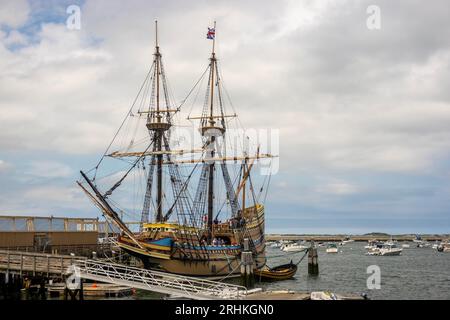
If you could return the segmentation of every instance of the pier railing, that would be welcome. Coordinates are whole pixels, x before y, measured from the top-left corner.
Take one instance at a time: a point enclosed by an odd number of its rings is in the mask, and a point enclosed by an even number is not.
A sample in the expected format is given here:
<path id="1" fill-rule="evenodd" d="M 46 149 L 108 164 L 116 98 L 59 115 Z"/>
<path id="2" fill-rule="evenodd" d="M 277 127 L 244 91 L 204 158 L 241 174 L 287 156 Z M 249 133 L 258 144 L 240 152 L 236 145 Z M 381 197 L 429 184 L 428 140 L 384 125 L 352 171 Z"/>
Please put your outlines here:
<path id="1" fill-rule="evenodd" d="M 102 282 L 107 282 L 150 291 L 198 300 L 221 299 L 239 299 L 244 297 L 247 293 L 247 289 L 242 286 L 192 277 L 177 275 L 156 271 L 103 262 L 94 260 L 78 260 L 75 265 L 75 273 L 82 278 Z"/>

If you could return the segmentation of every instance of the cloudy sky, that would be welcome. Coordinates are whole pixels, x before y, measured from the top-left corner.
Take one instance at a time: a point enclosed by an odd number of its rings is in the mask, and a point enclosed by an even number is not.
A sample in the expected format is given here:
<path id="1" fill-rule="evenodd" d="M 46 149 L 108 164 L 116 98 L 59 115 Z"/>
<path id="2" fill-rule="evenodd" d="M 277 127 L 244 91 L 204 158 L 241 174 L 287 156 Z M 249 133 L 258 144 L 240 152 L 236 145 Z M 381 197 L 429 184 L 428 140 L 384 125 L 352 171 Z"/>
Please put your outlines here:
<path id="1" fill-rule="evenodd" d="M 0 0 L 0 215 L 98 216 L 97 211 L 75 185 L 79 169 L 91 168 L 104 150 L 127 111 L 151 64 L 154 43 L 153 24 L 156 17 L 160 27 L 160 41 L 171 86 L 178 101 L 182 100 L 206 66 L 210 44 L 205 38 L 207 27 L 217 20 L 218 52 L 227 89 L 244 125 L 250 128 L 271 128 L 280 130 L 280 170 L 272 179 L 271 190 L 267 204 L 267 230 L 271 232 L 320 233 L 408 232 L 450 233 L 450 7 L 447 1 L 298 1 L 123 1 L 101 0 L 72 1 L 40 0 Z M 77 4 L 81 9 L 81 30 L 68 29 L 66 8 Z M 373 28 L 371 17 L 370 5 L 377 5 L 380 10 L 379 28 Z"/>

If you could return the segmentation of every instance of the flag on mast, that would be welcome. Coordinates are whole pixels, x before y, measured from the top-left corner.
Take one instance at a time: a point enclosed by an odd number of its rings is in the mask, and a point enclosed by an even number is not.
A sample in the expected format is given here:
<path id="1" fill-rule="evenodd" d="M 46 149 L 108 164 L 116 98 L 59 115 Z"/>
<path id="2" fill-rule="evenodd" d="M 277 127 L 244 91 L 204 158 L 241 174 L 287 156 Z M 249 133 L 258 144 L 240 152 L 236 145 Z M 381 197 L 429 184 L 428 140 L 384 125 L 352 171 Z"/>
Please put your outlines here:
<path id="1" fill-rule="evenodd" d="M 208 27 L 207 39 L 214 40 L 215 36 L 215 28 L 210 28 Z"/>

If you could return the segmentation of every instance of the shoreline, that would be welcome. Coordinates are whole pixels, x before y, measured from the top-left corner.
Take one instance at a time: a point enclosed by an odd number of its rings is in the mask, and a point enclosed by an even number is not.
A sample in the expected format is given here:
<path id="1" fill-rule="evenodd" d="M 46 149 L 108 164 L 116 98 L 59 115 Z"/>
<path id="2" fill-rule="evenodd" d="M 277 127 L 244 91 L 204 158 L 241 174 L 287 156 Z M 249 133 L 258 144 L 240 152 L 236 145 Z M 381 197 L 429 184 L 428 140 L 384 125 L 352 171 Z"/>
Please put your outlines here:
<path id="1" fill-rule="evenodd" d="M 416 236 L 411 234 L 399 235 L 378 234 L 356 235 L 349 235 L 341 234 L 331 235 L 309 234 L 266 234 L 266 241 L 290 240 L 295 241 L 303 240 L 305 241 L 328 242 L 339 242 L 348 238 L 355 241 L 360 242 L 366 242 L 370 240 L 378 240 L 382 241 L 391 239 L 397 241 L 412 241 L 416 239 Z M 433 235 L 429 234 L 425 234 L 423 235 L 419 235 L 423 241 L 442 241 L 450 238 L 450 234 Z"/>

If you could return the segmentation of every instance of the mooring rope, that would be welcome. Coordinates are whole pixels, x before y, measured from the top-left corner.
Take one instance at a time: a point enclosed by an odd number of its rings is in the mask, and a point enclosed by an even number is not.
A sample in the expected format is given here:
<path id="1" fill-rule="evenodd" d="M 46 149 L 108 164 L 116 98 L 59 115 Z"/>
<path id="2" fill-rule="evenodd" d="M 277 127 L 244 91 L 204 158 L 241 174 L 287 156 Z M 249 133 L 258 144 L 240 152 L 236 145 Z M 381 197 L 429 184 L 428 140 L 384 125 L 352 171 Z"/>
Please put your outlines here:
<path id="1" fill-rule="evenodd" d="M 307 249 L 304 249 L 300 251 L 293 252 L 289 252 L 286 254 L 284 254 L 276 256 L 271 256 L 268 258 L 272 258 L 285 257 L 291 255 L 293 255 L 306 251 L 310 250 L 308 249 L 310 248 L 305 248 Z"/>
<path id="2" fill-rule="evenodd" d="M 306 256 L 310 249 L 311 248 L 308 248 L 303 256 L 295 265 L 299 265 L 301 262 Z"/>
<path id="3" fill-rule="evenodd" d="M 304 254 L 297 263 L 293 263 L 291 258 L 291 264 L 295 264 L 296 266 L 300 264 L 301 262 L 306 256 L 310 249 L 311 248 L 309 248 L 304 249 L 304 250 L 291 253 L 289 254 L 293 255 L 302 252 L 304 252 Z M 269 258 L 285 257 L 289 255 L 278 255 L 280 256 L 275 256 Z M 271 269 L 267 264 L 264 265 L 268 267 Z"/>
<path id="4" fill-rule="evenodd" d="M 242 262 L 240 262 L 233 270 L 224 277 L 216 281 L 220 282 L 224 281 L 226 279 L 231 275 L 235 272 L 234 271 L 242 265 Z"/>

